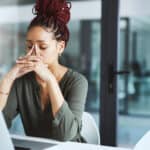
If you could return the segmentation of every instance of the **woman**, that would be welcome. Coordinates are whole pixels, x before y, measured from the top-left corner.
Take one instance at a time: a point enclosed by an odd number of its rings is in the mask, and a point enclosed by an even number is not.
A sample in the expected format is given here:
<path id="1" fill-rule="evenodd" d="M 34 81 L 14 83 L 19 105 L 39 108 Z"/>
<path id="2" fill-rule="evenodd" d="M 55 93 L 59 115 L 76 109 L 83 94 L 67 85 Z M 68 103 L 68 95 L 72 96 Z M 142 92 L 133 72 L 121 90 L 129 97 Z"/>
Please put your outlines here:
<path id="1" fill-rule="evenodd" d="M 37 0 L 34 10 L 35 17 L 29 25 L 26 37 L 26 49 L 27 53 L 24 57 L 20 57 L 16 62 L 16 65 L 2 78 L 0 85 L 0 108 L 3 112 L 8 125 L 10 128 L 12 119 L 19 113 L 20 113 L 24 128 L 27 135 L 41 137 L 50 138 L 63 141 L 69 140 L 78 141 L 82 141 L 82 138 L 80 134 L 81 128 L 81 120 L 84 109 L 85 101 L 87 93 L 87 88 L 88 86 L 87 81 L 84 76 L 69 68 L 58 63 L 59 56 L 63 53 L 69 39 L 69 32 L 67 26 L 67 24 L 70 18 L 70 12 L 71 4 L 63 0 Z"/>

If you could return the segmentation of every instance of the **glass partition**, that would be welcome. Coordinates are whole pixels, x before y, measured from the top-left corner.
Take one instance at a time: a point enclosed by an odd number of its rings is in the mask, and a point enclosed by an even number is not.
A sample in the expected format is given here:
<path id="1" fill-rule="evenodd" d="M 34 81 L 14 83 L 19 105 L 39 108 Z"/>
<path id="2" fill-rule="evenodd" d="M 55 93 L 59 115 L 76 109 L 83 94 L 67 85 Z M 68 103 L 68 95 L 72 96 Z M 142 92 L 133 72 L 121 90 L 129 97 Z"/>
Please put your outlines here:
<path id="1" fill-rule="evenodd" d="M 118 70 L 124 70 L 130 73 L 118 76 L 118 102 L 119 106 L 118 109 L 119 113 L 118 120 L 118 145 L 123 146 L 129 147 L 133 147 L 144 134 L 149 130 L 150 122 L 149 118 L 150 114 L 150 100 L 149 102 L 150 94 L 150 83 L 149 85 L 150 79 L 150 66 L 149 59 L 150 53 L 149 49 L 150 45 L 149 39 L 150 39 L 150 21 L 149 17 L 145 16 L 131 16 L 125 17 L 120 20 L 120 46 L 118 56 Z M 123 6 L 126 7 L 126 5 Z"/>

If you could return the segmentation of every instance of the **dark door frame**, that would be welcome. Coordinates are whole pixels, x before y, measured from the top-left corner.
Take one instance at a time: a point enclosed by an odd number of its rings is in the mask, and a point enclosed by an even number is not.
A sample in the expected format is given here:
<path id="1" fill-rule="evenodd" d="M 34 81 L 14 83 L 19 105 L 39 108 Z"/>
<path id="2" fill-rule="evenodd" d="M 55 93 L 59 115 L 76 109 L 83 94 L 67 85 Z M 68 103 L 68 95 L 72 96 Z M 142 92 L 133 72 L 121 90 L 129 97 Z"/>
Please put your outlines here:
<path id="1" fill-rule="evenodd" d="M 119 9 L 119 0 L 102 0 L 102 23 L 101 32 L 102 36 L 101 37 L 101 62 L 100 67 L 101 71 L 100 76 L 101 81 L 100 82 L 100 126 L 101 144 L 106 145 L 112 146 L 116 146 L 117 144 L 117 90 L 116 77 L 115 73 L 117 69 L 117 59 L 118 39 L 118 33 Z"/>

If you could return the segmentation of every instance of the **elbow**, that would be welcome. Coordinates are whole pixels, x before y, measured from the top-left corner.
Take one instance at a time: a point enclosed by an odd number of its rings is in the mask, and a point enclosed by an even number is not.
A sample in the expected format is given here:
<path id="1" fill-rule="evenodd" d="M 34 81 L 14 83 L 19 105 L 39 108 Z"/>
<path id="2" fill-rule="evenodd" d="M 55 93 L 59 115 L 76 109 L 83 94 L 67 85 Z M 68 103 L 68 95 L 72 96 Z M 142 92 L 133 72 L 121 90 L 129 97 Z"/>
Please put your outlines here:
<path id="1" fill-rule="evenodd" d="M 64 132 L 60 132 L 59 137 L 61 138 L 58 140 L 63 141 L 71 141 L 75 139 L 75 138 L 79 133 L 79 129 L 80 127 L 78 123 L 74 124 L 69 128 L 70 127 L 66 128 L 67 129 L 62 131 Z"/>

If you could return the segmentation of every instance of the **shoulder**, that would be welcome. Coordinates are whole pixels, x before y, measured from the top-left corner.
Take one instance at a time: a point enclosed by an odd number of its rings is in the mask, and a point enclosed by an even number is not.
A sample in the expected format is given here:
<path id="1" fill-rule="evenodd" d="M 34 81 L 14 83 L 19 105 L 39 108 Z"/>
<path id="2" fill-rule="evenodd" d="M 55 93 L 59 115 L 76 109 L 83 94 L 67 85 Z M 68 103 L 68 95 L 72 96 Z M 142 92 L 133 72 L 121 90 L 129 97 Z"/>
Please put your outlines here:
<path id="1" fill-rule="evenodd" d="M 72 69 L 69 69 L 67 75 L 66 74 L 67 83 L 71 86 L 76 85 L 80 86 L 79 85 L 84 87 L 88 87 L 88 82 L 85 76 L 82 74 Z"/>

